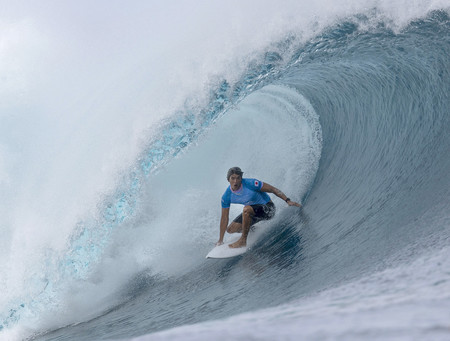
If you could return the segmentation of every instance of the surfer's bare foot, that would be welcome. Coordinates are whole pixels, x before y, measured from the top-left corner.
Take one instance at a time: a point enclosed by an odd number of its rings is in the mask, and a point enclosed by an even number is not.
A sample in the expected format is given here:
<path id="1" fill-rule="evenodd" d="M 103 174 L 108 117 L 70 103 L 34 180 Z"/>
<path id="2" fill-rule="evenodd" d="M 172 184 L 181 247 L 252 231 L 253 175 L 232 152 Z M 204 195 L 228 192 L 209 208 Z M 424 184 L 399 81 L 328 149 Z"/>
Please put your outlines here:
<path id="1" fill-rule="evenodd" d="M 230 244 L 229 247 L 232 248 L 238 248 L 245 247 L 246 245 L 246 241 L 241 238 L 242 239 L 240 239 L 234 243 Z"/>

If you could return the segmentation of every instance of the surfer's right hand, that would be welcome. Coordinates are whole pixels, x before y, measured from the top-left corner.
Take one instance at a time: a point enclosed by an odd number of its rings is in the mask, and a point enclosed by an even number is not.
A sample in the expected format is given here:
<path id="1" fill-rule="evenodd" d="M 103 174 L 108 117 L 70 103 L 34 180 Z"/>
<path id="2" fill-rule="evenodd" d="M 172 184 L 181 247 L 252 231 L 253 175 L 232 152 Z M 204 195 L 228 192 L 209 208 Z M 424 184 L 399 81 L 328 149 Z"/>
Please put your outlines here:
<path id="1" fill-rule="evenodd" d="M 219 246 L 223 244 L 225 243 L 223 241 L 219 241 L 214 245 Z"/>

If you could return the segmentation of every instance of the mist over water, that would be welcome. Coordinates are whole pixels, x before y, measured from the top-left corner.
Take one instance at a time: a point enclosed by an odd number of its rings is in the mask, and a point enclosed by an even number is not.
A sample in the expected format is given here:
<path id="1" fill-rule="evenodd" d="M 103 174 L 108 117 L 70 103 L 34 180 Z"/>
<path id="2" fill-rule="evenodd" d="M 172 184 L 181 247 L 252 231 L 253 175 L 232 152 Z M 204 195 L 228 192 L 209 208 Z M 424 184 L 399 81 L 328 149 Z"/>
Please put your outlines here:
<path id="1" fill-rule="evenodd" d="M 393 264 L 398 268 L 409 255 L 433 257 L 425 245 L 431 244 L 442 250 L 448 237 L 449 101 L 449 2 L 425 2 L 409 6 L 396 2 L 340 2 L 308 4 L 295 1 L 277 2 L 177 3 L 123 3 L 102 1 L 42 5 L 22 2 L 6 6 L 0 17 L 0 231 L 0 309 L 0 335 L 13 340 L 67 326 L 41 339 L 130 337 L 186 324 L 248 312 L 275 306 L 309 295 Z M 266 231 L 255 250 L 237 260 L 224 263 L 205 263 L 204 256 L 218 236 L 219 200 L 226 185 L 225 170 L 238 164 L 249 175 L 279 187 L 295 200 L 305 200 L 304 216 L 291 212 L 279 200 L 277 218 L 261 227 Z M 76 326 L 100 315 L 99 319 Z M 189 300 L 182 294 L 189 288 Z"/>

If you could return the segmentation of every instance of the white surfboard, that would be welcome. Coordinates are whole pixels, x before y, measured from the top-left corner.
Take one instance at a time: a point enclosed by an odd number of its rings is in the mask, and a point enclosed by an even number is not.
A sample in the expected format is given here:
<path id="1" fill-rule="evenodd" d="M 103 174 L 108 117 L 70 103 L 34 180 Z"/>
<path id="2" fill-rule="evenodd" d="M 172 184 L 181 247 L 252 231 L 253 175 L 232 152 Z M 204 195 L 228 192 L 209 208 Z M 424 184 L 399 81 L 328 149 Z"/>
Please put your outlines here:
<path id="1" fill-rule="evenodd" d="M 263 233 L 263 228 L 259 227 L 254 231 L 250 230 L 247 240 L 247 244 L 245 247 L 237 248 L 230 248 L 229 245 L 237 241 L 241 237 L 241 233 L 236 233 L 229 235 L 224 244 L 214 247 L 206 256 L 206 258 L 229 258 L 241 255 L 248 251 L 257 240 L 259 236 Z"/>
<path id="2" fill-rule="evenodd" d="M 215 246 L 206 256 L 206 258 L 229 258 L 234 257 L 240 255 L 244 253 L 248 250 L 248 240 L 247 242 L 247 246 L 239 248 L 230 248 L 229 245 L 235 242 L 240 238 L 241 234 L 236 233 L 232 235 L 232 238 L 231 238 L 223 244 L 218 246 Z"/>

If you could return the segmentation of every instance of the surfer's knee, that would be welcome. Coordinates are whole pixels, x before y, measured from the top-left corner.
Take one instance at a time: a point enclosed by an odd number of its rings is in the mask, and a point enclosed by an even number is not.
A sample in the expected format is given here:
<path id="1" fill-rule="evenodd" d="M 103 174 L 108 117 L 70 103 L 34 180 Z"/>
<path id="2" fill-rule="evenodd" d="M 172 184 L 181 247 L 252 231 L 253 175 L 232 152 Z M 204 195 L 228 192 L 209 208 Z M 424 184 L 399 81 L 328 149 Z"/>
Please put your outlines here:
<path id="1" fill-rule="evenodd" d="M 243 210 L 243 215 L 245 215 L 249 217 L 253 216 L 255 213 L 252 207 L 250 206 L 245 206 Z"/>

